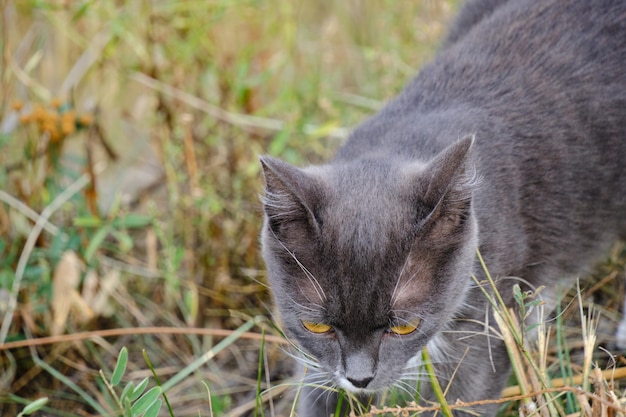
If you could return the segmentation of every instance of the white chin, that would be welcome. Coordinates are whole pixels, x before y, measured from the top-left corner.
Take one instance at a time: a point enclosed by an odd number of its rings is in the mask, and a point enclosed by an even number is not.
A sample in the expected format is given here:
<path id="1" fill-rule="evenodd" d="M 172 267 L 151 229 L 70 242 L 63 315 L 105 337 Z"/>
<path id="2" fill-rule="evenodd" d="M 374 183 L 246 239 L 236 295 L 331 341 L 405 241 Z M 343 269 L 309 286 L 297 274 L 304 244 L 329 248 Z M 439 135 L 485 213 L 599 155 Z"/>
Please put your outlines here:
<path id="1" fill-rule="evenodd" d="M 369 389 L 359 388 L 354 386 L 351 382 L 344 377 L 339 377 L 338 375 L 337 380 L 337 385 L 342 389 L 350 393 L 355 394 L 370 394 L 368 395 L 374 394 L 379 391 Z"/>

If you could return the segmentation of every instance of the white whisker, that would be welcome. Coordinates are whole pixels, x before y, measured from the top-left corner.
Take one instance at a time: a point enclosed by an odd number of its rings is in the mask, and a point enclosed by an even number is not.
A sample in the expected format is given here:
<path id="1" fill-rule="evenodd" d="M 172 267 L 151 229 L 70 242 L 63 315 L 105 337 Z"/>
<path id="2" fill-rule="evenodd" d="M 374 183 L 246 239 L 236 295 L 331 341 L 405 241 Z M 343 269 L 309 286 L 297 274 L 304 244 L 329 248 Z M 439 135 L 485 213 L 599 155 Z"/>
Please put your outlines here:
<path id="1" fill-rule="evenodd" d="M 409 257 L 407 257 L 402 267 L 395 284 L 394 289 L 392 293 L 391 300 L 391 304 L 392 308 L 394 306 L 398 296 L 399 296 L 399 293 L 397 292 L 399 284 L 402 278 L 402 276 L 409 262 Z"/>

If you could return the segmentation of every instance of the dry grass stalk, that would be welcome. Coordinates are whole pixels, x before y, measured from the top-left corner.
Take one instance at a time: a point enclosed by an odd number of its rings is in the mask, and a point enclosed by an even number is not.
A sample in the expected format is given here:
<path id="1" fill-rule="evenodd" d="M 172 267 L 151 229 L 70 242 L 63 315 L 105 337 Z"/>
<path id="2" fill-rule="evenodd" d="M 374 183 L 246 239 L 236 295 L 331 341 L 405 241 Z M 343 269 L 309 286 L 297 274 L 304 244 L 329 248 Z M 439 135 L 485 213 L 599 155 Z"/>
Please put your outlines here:
<path id="1" fill-rule="evenodd" d="M 551 379 L 549 385 L 555 388 L 559 388 L 567 386 L 570 384 L 574 386 L 580 385 L 582 383 L 583 375 L 576 375 L 572 378 L 555 378 Z M 614 381 L 626 378 L 626 367 L 620 367 L 622 368 L 610 369 L 602 371 L 598 370 L 602 375 L 602 379 L 606 381 L 609 380 Z M 502 395 L 504 397 L 511 397 L 521 395 L 521 388 L 516 384 L 515 386 L 511 386 L 504 389 Z"/>

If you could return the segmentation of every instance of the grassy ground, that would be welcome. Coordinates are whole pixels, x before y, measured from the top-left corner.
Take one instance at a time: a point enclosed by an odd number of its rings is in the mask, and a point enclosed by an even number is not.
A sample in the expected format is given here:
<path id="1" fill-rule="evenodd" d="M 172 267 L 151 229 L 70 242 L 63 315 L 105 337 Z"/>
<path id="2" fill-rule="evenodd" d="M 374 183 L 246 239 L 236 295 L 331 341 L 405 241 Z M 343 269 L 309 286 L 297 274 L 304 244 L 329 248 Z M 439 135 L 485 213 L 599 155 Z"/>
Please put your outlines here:
<path id="1" fill-rule="evenodd" d="M 317 162 L 332 154 L 349 129 L 393 96 L 434 52 L 455 7 L 454 2 L 377 0 L 343 2 L 291 0 L 253 1 L 18 1 L 0 0 L 0 267 L 0 415 L 16 415 L 35 398 L 48 397 L 44 415 L 113 415 L 128 402 L 130 415 L 138 415 L 151 404 L 137 405 L 141 380 L 166 391 L 172 415 L 288 415 L 298 386 L 293 384 L 293 363 L 284 353 L 284 342 L 270 320 L 271 304 L 258 247 L 261 181 L 257 156 L 266 152 L 297 164 Z M 597 273 L 603 284 L 584 293 L 585 307 L 592 296 L 601 301 L 607 327 L 600 327 L 599 338 L 610 343 L 618 313 L 622 262 L 617 252 Z M 553 343 L 546 353 L 549 374 L 583 374 L 584 360 L 563 355 L 580 351 L 575 333 L 567 346 Z M 562 332 L 580 332 L 580 325 L 558 324 Z M 575 413 L 581 402 L 571 401 L 564 409 Z M 503 411 L 517 410 L 517 401 Z"/>

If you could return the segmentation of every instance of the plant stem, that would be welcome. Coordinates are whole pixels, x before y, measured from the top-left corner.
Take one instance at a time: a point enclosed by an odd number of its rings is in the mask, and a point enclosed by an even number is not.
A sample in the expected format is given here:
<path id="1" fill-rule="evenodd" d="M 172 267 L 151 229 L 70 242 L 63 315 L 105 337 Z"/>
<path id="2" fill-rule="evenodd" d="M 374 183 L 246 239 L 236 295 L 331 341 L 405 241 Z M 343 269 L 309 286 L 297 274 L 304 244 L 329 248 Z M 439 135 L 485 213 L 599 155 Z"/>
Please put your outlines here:
<path id="1" fill-rule="evenodd" d="M 265 318 L 258 316 L 249 320 L 224 339 L 210 350 L 190 364 L 165 383 L 162 387 L 162 392 L 165 392 L 175 386 L 185 378 L 216 356 L 220 352 L 226 348 L 239 338 L 243 334 L 248 331 L 254 326 L 260 323 Z"/>
<path id="2" fill-rule="evenodd" d="M 422 348 L 422 360 L 425 367 L 427 371 L 428 377 L 437 400 L 441 407 L 443 415 L 447 417 L 453 417 L 452 412 L 446 400 L 438 380 L 436 376 L 435 372 L 430 356 L 426 347 Z"/>

